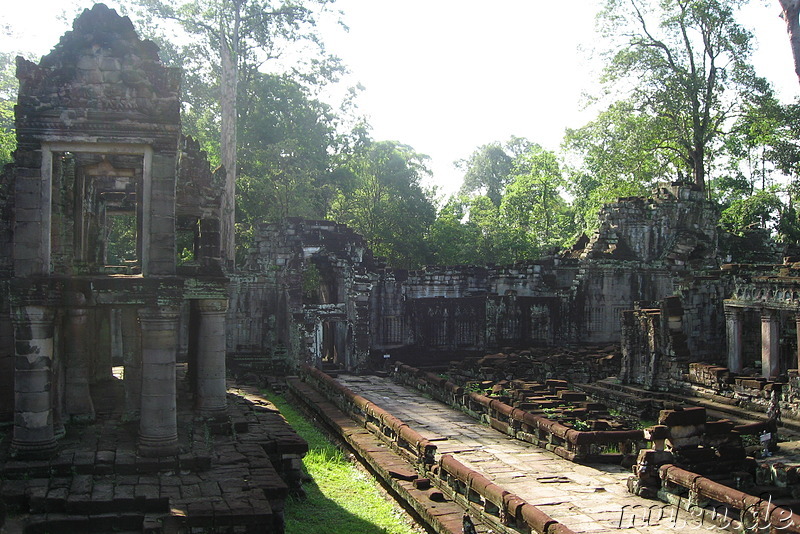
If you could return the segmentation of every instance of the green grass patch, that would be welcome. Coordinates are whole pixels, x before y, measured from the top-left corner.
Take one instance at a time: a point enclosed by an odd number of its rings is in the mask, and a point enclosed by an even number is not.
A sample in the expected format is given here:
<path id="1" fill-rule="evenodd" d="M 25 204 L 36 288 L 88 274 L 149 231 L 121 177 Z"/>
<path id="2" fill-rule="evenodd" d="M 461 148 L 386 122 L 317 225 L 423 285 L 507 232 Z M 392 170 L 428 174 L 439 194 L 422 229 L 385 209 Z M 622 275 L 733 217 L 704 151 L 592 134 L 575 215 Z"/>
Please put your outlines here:
<path id="1" fill-rule="evenodd" d="M 407 517 L 385 498 L 377 482 L 367 473 L 350 462 L 339 448 L 333 443 L 282 396 L 269 392 L 264 392 L 268 399 L 273 402 L 297 433 L 309 443 L 309 452 L 302 462 L 313 481 L 304 483 L 306 498 L 290 498 L 286 501 L 286 534 L 413 534 L 419 532 L 408 524 Z"/>

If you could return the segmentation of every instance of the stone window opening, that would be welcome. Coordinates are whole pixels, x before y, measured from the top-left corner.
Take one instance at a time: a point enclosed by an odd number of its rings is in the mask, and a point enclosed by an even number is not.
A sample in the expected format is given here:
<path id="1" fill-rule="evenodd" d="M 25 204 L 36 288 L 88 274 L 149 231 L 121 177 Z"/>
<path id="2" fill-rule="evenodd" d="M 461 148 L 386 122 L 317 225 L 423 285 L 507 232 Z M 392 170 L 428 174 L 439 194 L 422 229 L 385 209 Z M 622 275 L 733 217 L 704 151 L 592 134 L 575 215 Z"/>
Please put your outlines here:
<path id="1" fill-rule="evenodd" d="M 119 267 L 126 272 L 137 272 L 140 268 L 137 250 L 137 216 L 135 211 L 106 211 L 105 224 L 105 233 L 104 262 L 106 269 Z"/>
<path id="2" fill-rule="evenodd" d="M 42 232 L 43 267 L 49 272 L 84 274 L 118 274 L 139 275 L 145 270 L 148 254 L 149 209 L 151 188 L 152 148 L 146 145 L 70 142 L 42 143 L 42 203 L 45 209 L 41 216 Z"/>
<path id="3" fill-rule="evenodd" d="M 339 280 L 341 276 L 337 271 L 329 258 L 319 254 L 311 257 L 311 259 L 304 268 L 303 279 L 304 304 L 336 304 L 344 302 L 343 287 Z"/>
<path id="4" fill-rule="evenodd" d="M 190 216 L 178 216 L 176 226 L 176 251 L 177 255 L 176 262 L 178 266 L 193 266 L 198 264 L 199 252 L 201 239 L 200 220 L 198 217 Z"/>
<path id="5" fill-rule="evenodd" d="M 137 157 L 130 161 L 123 156 L 112 157 L 114 161 L 105 154 L 79 154 L 76 178 L 76 209 L 78 232 L 80 239 L 79 255 L 81 260 L 87 263 L 90 271 L 111 274 L 137 274 L 141 272 L 139 236 L 141 232 L 137 204 L 139 183 L 134 167 L 141 158 Z"/>
<path id="6" fill-rule="evenodd" d="M 61 272 L 105 274 L 137 274 L 141 272 L 141 211 L 138 200 L 141 194 L 142 155 L 119 155 L 65 150 L 54 151 L 49 155 L 52 162 L 49 175 L 52 183 L 50 230 L 51 268 Z"/>

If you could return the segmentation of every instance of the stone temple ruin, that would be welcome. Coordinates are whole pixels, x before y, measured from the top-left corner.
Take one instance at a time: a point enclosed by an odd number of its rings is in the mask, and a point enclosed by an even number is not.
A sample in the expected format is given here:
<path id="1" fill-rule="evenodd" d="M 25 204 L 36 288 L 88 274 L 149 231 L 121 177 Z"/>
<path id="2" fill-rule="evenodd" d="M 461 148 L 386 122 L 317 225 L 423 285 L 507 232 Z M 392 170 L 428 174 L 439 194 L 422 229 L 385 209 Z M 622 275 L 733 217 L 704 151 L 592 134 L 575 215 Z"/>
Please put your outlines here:
<path id="1" fill-rule="evenodd" d="M 138 39 L 130 22 L 97 8 L 77 20 L 75 26 L 38 65 L 19 59 L 17 69 L 21 89 L 16 114 L 18 146 L 13 167 L 5 175 L 2 261 L 5 287 L 2 317 L 4 366 L 2 390 L 15 392 L 15 398 L 3 408 L 15 407 L 13 448 L 20 457 L 46 456 L 53 451 L 66 419 L 93 419 L 96 413 L 89 385 L 111 375 L 115 359 L 124 365 L 126 410 L 140 419 L 139 447 L 142 454 L 157 456 L 176 452 L 175 371 L 181 311 L 189 315 L 188 342 L 194 345 L 191 365 L 199 412 L 211 414 L 225 409 L 224 340 L 228 280 L 221 270 L 219 228 L 220 212 L 219 177 L 210 171 L 195 143 L 180 133 L 180 72 L 162 66 L 155 45 Z M 178 266 L 177 249 L 188 246 L 193 261 Z"/>
<path id="2" fill-rule="evenodd" d="M 595 234 L 548 258 L 511 265 L 429 267 L 419 270 L 394 269 L 372 253 L 362 237 L 341 224 L 295 219 L 259 226 L 245 262 L 234 269 L 224 258 L 220 238 L 223 170 L 212 171 L 196 142 L 181 133 L 180 71 L 162 65 L 155 44 L 139 39 L 130 21 L 100 4 L 84 12 L 52 51 L 37 64 L 18 58 L 19 98 L 15 111 L 18 149 L 0 178 L 0 419 L 11 432 L 3 442 L 0 502 L 31 514 L 26 533 L 103 524 L 108 515 L 127 518 L 125 531 L 178 532 L 182 528 L 226 528 L 232 531 L 283 532 L 282 509 L 286 495 L 300 486 L 299 460 L 308 448 L 269 405 L 247 390 L 231 390 L 228 378 L 263 381 L 265 376 L 304 374 L 357 408 L 363 420 L 400 440 L 403 424 L 320 373 L 322 369 L 359 373 L 392 371 L 398 379 L 518 437 L 576 461 L 639 453 L 630 491 L 649 496 L 680 485 L 709 462 L 747 473 L 740 436 L 775 429 L 778 407 L 788 428 L 800 421 L 800 263 L 762 242 L 757 248 L 718 229 L 719 212 L 703 193 L 683 184 L 664 185 L 647 198 L 625 198 L 603 207 Z M 623 429 L 624 437 L 576 435 L 575 423 L 552 425 L 545 417 L 573 400 L 585 414 L 606 412 L 586 395 L 630 413 L 659 420 L 647 431 Z M 679 409 L 680 400 L 690 397 L 773 417 L 750 428 L 706 420 L 705 408 Z M 470 472 L 449 458 L 436 473 L 457 490 Z M 430 466 L 434 446 L 418 436 L 399 441 L 418 443 L 421 465 Z M 788 480 L 788 471 L 762 469 L 761 478 Z M 591 432 L 614 431 L 616 424 L 593 419 Z M 496 397 L 465 391 L 466 384 L 487 386 Z M 459 386 L 425 369 L 464 379 Z M 619 452 L 602 448 L 620 442 Z"/>
<path id="3" fill-rule="evenodd" d="M 714 352 L 724 337 L 722 314 L 716 314 L 716 287 L 695 287 L 698 272 L 716 267 L 718 213 L 702 194 L 682 185 L 660 190 L 650 199 L 626 199 L 603 208 L 600 229 L 592 238 L 579 241 L 572 249 L 542 260 L 511 265 L 431 267 L 417 271 L 393 269 L 371 255 L 362 238 L 343 226 L 328 222 L 291 220 L 285 224 L 260 226 L 249 260 L 232 279 L 233 284 L 228 352 L 234 360 L 248 361 L 250 354 L 269 353 L 269 346 L 283 346 L 300 361 L 329 362 L 350 370 L 381 368 L 384 355 L 409 361 L 419 355 L 425 362 L 444 361 L 457 354 L 480 353 L 504 346 L 555 345 L 571 342 L 600 343 L 620 342 L 622 311 L 633 309 L 635 302 L 656 302 L 684 290 L 697 296 L 686 311 L 703 331 L 712 332 L 718 338 L 698 337 L 691 341 L 693 353 L 705 356 Z M 296 328 L 303 334 L 298 341 L 286 333 Z M 319 283 L 308 291 L 308 279 Z M 271 358 L 283 358 L 283 351 Z"/>

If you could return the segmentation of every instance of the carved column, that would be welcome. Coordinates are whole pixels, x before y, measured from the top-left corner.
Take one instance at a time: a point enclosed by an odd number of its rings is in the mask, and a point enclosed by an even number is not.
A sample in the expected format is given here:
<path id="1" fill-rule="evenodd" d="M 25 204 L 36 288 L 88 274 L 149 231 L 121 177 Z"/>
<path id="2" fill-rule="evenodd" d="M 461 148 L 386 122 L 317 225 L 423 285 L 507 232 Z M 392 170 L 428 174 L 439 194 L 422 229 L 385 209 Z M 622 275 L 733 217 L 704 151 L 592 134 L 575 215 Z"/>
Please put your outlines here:
<path id="1" fill-rule="evenodd" d="M 762 375 L 767 378 L 774 377 L 780 373 L 779 350 L 779 316 L 777 312 L 772 310 L 763 309 L 761 313 L 761 347 Z"/>
<path id="2" fill-rule="evenodd" d="M 226 410 L 226 315 L 228 304 L 227 299 L 204 299 L 197 301 L 197 308 L 199 312 L 199 330 L 198 334 L 196 388 L 195 407 L 198 412 L 205 416 L 214 416 L 224 414 Z"/>
<path id="3" fill-rule="evenodd" d="M 56 441 L 53 427 L 52 370 L 54 351 L 54 317 L 53 310 L 44 306 L 21 306 L 14 311 L 14 327 L 16 358 L 14 374 L 15 380 L 15 412 L 12 445 L 12 454 L 21 458 L 47 458 L 56 448 Z"/>
<path id="4" fill-rule="evenodd" d="M 141 335 L 137 310 L 130 307 L 121 309 L 121 322 L 122 353 L 124 369 L 123 380 L 125 400 L 125 419 L 130 420 L 135 420 L 139 418 L 141 404 L 142 370 Z"/>
<path id="5" fill-rule="evenodd" d="M 139 435 L 139 453 L 143 456 L 165 456 L 175 454 L 177 450 L 176 381 L 176 356 L 178 344 L 178 311 L 171 308 L 140 309 L 142 369 L 140 426 Z"/>
<path id="6" fill-rule="evenodd" d="M 90 381 L 89 316 L 88 308 L 84 307 L 86 303 L 86 297 L 80 292 L 70 292 L 65 295 L 68 306 L 64 323 L 65 383 L 65 401 L 66 415 L 75 420 L 91 421 L 96 417 L 90 390 Z"/>
<path id="7" fill-rule="evenodd" d="M 738 308 L 725 307 L 725 311 L 726 323 L 728 367 L 731 372 L 737 373 L 741 373 L 743 369 L 742 346 L 742 321 L 743 311 Z"/>

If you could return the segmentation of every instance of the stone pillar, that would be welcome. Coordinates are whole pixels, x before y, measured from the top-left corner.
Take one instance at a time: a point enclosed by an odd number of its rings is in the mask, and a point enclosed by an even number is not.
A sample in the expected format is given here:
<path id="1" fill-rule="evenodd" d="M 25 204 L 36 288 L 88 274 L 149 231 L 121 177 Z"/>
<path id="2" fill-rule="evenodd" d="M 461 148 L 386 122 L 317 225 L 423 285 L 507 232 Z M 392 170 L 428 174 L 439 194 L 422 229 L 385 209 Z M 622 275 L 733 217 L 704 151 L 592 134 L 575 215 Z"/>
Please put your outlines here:
<path id="1" fill-rule="evenodd" d="M 767 378 L 775 377 L 780 373 L 779 350 L 779 317 L 778 312 L 771 310 L 763 309 L 761 313 L 761 347 L 762 375 Z"/>
<path id="2" fill-rule="evenodd" d="M 54 348 L 53 360 L 51 366 L 51 395 L 53 426 L 55 439 L 58 441 L 66 435 L 66 428 L 64 422 L 67 417 L 65 407 L 65 397 L 66 381 L 64 365 L 64 358 L 62 352 L 58 349 L 63 346 L 63 327 L 55 327 L 64 325 L 64 313 L 63 309 L 58 309 L 55 313 L 53 322 L 54 326 L 53 344 Z"/>
<path id="3" fill-rule="evenodd" d="M 64 345 L 66 374 L 65 379 L 65 402 L 66 414 L 71 420 L 86 421 L 92 421 L 96 417 L 90 390 L 90 370 L 91 366 L 90 343 L 89 311 L 86 307 L 78 307 L 86 302 L 85 296 L 81 293 L 76 292 L 67 296 L 69 306 L 66 312 L 64 337 Z"/>
<path id="4" fill-rule="evenodd" d="M 743 369 L 742 344 L 742 317 L 743 313 L 741 309 L 726 307 L 725 310 L 727 342 L 727 361 L 729 370 L 734 373 L 741 373 Z"/>
<path id="5" fill-rule="evenodd" d="M 227 299 L 204 299 L 197 302 L 197 308 L 199 312 L 199 330 L 198 334 L 195 408 L 202 416 L 214 416 L 226 414 L 226 332 L 225 328 L 228 303 Z"/>
<path id="6" fill-rule="evenodd" d="M 0 313 L 0 422 L 12 421 L 14 416 L 14 331 L 10 313 L 7 310 Z"/>
<path id="7" fill-rule="evenodd" d="M 139 453 L 143 456 L 169 456 L 177 453 L 176 377 L 176 356 L 178 344 L 178 321 L 179 315 L 176 309 L 168 308 L 149 308 L 140 310 L 142 369 L 140 426 L 139 435 Z"/>
<path id="8" fill-rule="evenodd" d="M 800 374 L 800 313 L 795 315 L 796 326 L 797 344 L 797 351 L 796 368 Z"/>
<path id="9" fill-rule="evenodd" d="M 126 420 L 135 420 L 139 418 L 141 405 L 142 371 L 141 336 L 138 318 L 138 314 L 135 308 L 127 307 L 121 310 L 121 320 L 122 356 L 124 368 L 123 380 L 125 401 L 125 409 L 124 416 Z"/>
<path id="10" fill-rule="evenodd" d="M 113 315 L 110 309 L 95 309 L 90 311 L 90 316 L 94 316 L 92 320 L 94 330 L 93 335 L 94 342 L 91 349 L 93 349 L 91 361 L 92 361 L 91 371 L 92 383 L 100 382 L 109 380 L 113 378 L 112 369 L 112 343 Z"/>
<path id="11" fill-rule="evenodd" d="M 47 458 L 56 450 L 56 442 L 53 425 L 52 370 L 54 351 L 54 315 L 52 309 L 44 306 L 23 306 L 16 309 L 14 315 L 14 327 L 16 358 L 14 374 L 15 380 L 15 412 L 12 445 L 12 455 L 21 458 Z"/>

